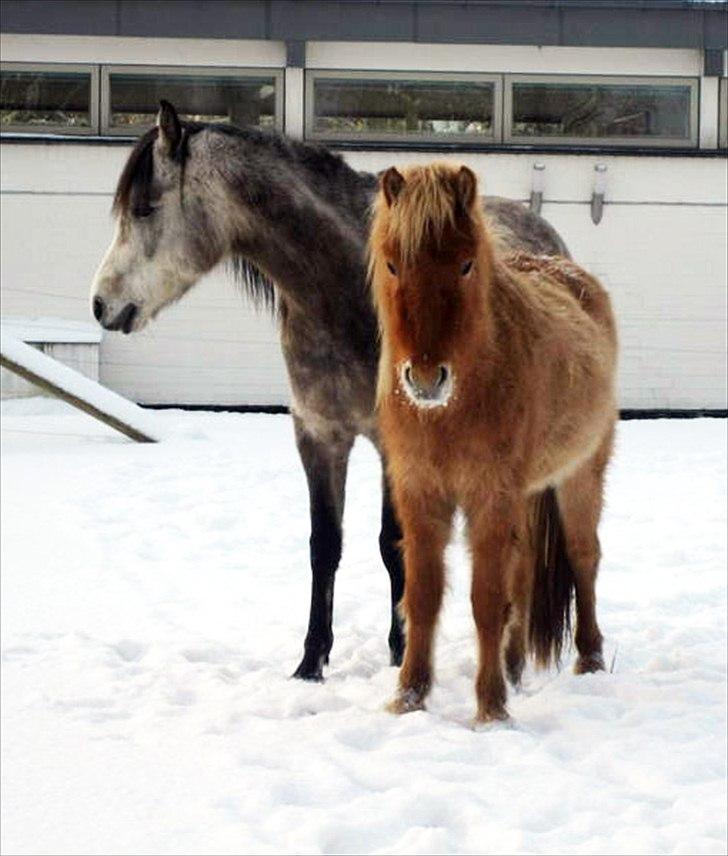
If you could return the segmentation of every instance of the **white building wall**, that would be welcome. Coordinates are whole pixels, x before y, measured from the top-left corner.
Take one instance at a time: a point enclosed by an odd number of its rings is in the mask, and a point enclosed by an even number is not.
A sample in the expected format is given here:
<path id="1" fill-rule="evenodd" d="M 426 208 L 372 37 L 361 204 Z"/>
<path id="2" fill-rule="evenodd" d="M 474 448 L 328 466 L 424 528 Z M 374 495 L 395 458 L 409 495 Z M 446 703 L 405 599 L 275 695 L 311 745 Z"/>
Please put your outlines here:
<path id="1" fill-rule="evenodd" d="M 485 192 L 527 200 L 534 160 L 547 164 L 543 213 L 564 236 L 576 260 L 600 277 L 613 294 L 621 334 L 620 405 L 629 408 L 726 408 L 726 160 L 718 158 L 504 154 L 457 154 L 480 175 Z M 1 307 L 4 316 L 48 315 L 75 320 L 88 320 L 88 286 L 113 233 L 109 211 L 114 187 L 129 148 L 82 144 L 0 144 Z M 273 320 L 251 310 L 223 270 L 216 270 L 140 335 L 105 334 L 100 351 L 100 380 L 125 395 L 144 403 L 234 404 L 287 404 L 288 387 Z M 699 51 L 537 48 L 309 43 L 307 50 L 308 67 L 453 69 L 455 57 L 461 70 L 700 75 Z M 285 52 L 282 43 L 158 40 L 110 38 L 3 36 L 0 46 L 5 61 L 131 62 L 282 66 Z M 391 165 L 432 159 L 432 154 L 362 150 L 345 155 L 354 168 L 375 171 Z M 594 166 L 598 161 L 608 165 L 605 212 L 598 227 L 589 218 Z M 300 134 L 301 109 L 289 121 Z M 289 81 L 303 94 L 299 71 Z"/>

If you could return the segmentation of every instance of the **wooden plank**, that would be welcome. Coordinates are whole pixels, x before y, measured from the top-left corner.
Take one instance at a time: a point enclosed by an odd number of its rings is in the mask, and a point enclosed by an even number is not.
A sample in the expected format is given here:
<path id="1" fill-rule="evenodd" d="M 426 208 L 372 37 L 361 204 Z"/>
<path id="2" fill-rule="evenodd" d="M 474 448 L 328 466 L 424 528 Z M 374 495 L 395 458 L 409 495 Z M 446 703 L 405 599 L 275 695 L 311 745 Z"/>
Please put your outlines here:
<path id="1" fill-rule="evenodd" d="M 135 441 L 146 443 L 158 441 L 150 433 L 129 423 L 135 420 L 110 413 L 100 402 L 94 402 L 94 394 L 89 394 L 96 386 L 101 393 L 100 399 L 123 405 L 120 409 L 127 409 L 136 408 L 142 413 L 139 408 L 116 394 L 30 347 L 14 340 L 11 348 L 6 346 L 8 337 L 4 337 L 0 351 L 0 365 L 84 412 Z M 33 355 L 30 360 L 22 359 L 25 348 Z M 52 375 L 62 374 L 64 380 L 72 382 L 62 383 Z M 74 384 L 74 374 L 79 380 Z M 43 371 L 46 366 L 53 370 Z"/>

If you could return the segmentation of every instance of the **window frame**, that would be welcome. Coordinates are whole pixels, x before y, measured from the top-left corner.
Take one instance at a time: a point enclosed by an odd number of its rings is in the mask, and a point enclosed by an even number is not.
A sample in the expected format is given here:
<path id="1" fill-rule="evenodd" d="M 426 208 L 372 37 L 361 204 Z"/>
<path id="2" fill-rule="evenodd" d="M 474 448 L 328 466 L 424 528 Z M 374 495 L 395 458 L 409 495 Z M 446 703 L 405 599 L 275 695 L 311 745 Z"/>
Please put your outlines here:
<path id="1" fill-rule="evenodd" d="M 628 147 L 651 148 L 672 148 L 697 149 L 699 144 L 699 127 L 700 95 L 699 78 L 676 76 L 545 74 L 504 74 L 504 111 L 502 144 L 507 145 L 532 145 L 541 147 L 556 146 L 597 146 L 604 149 Z M 634 86 L 644 85 L 687 86 L 690 91 L 690 105 L 689 112 L 690 138 L 660 138 L 641 136 L 588 137 L 568 136 L 522 136 L 513 133 L 513 109 L 514 105 L 513 90 L 516 83 L 548 83 L 568 85 L 581 84 L 596 84 Z"/>
<path id="2" fill-rule="evenodd" d="M 728 77 L 722 76 L 719 79 L 718 106 L 718 141 L 717 145 L 719 149 L 728 149 Z"/>
<path id="3" fill-rule="evenodd" d="M 89 94 L 89 126 L 85 127 L 56 124 L 37 125 L 33 124 L 13 124 L 0 126 L 0 133 L 5 134 L 23 134 L 53 136 L 62 136 L 69 135 L 83 137 L 94 136 L 98 134 L 99 122 L 100 73 L 98 65 L 88 63 L 38 62 L 4 62 L 0 63 L 0 72 L 16 72 L 39 73 L 64 71 L 70 73 L 87 73 L 90 79 Z"/>
<path id="4" fill-rule="evenodd" d="M 124 64 L 101 64 L 100 87 L 100 135 L 108 137 L 135 137 L 144 131 L 138 131 L 138 126 L 111 127 L 111 75 L 127 73 L 151 77 L 163 75 L 172 77 L 177 76 L 218 77 L 231 78 L 272 77 L 275 87 L 274 106 L 274 129 L 282 132 L 284 128 L 284 107 L 285 101 L 284 84 L 284 69 L 267 67 L 197 66 L 174 65 Z"/>
<path id="5" fill-rule="evenodd" d="M 503 92 L 503 75 L 499 73 L 461 72 L 361 70 L 341 69 L 305 69 L 304 102 L 304 139 L 308 141 L 325 142 L 332 141 L 357 143 L 368 142 L 379 144 L 394 143 L 411 143 L 479 144 L 499 144 L 502 140 Z M 315 102 L 314 89 L 316 81 L 321 79 L 381 81 L 385 83 L 397 80 L 431 82 L 443 81 L 489 83 L 493 84 L 493 130 L 491 134 L 474 133 L 468 134 L 427 133 L 389 134 L 378 132 L 367 132 L 357 133 L 333 131 L 315 131 Z"/>

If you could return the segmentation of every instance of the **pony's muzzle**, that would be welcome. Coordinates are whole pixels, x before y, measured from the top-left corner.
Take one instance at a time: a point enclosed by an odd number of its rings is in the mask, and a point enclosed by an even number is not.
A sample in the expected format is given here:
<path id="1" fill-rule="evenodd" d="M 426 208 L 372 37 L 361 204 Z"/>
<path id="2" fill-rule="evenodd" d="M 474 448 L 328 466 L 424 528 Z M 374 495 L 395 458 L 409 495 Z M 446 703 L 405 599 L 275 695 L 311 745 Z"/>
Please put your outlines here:
<path id="1" fill-rule="evenodd" d="M 452 371 L 448 364 L 440 364 L 429 369 L 415 368 L 409 360 L 401 366 L 400 378 L 403 389 L 411 401 L 418 407 L 430 408 L 443 406 L 447 404 L 452 393 L 453 386 Z"/>

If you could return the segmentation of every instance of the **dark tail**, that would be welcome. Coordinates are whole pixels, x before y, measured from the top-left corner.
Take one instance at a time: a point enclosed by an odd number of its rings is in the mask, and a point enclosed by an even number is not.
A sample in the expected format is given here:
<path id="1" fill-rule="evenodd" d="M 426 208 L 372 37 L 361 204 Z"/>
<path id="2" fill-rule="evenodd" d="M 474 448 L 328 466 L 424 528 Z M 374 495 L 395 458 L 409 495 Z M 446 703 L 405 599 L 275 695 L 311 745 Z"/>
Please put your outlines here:
<path id="1" fill-rule="evenodd" d="M 548 487 L 534 502 L 532 529 L 534 541 L 534 571 L 531 598 L 529 633 L 529 646 L 538 666 L 545 667 L 552 663 L 559 665 L 563 646 L 569 642 L 571 633 L 571 606 L 575 583 L 574 573 L 567 555 L 565 538 L 555 490 Z"/>

